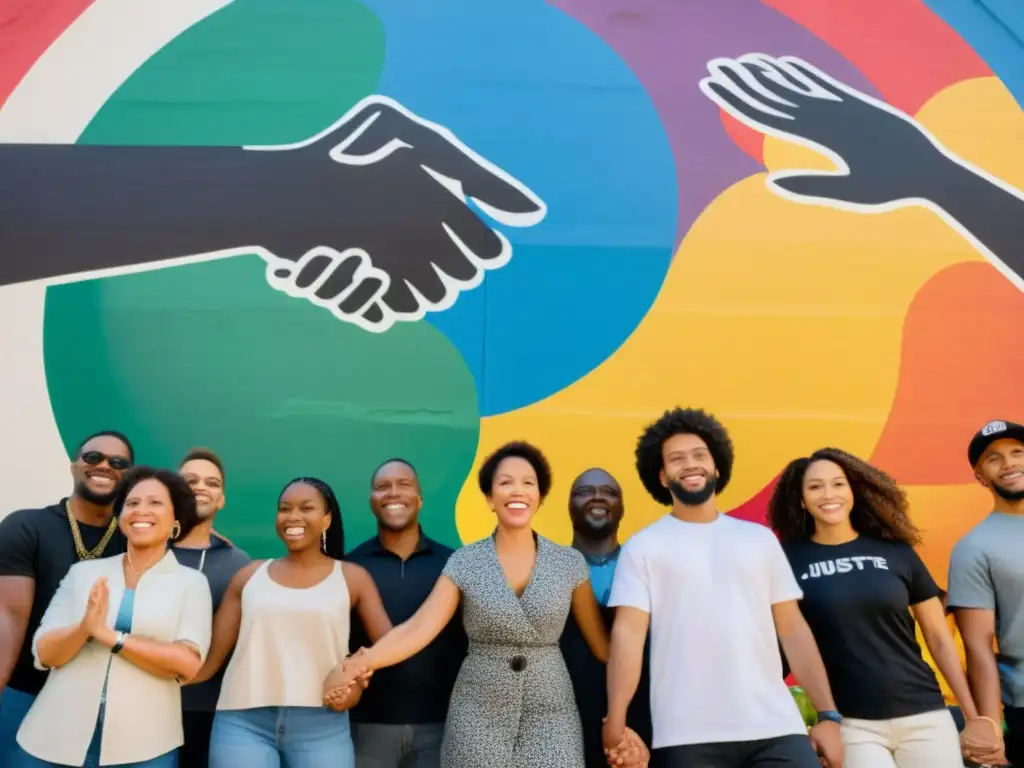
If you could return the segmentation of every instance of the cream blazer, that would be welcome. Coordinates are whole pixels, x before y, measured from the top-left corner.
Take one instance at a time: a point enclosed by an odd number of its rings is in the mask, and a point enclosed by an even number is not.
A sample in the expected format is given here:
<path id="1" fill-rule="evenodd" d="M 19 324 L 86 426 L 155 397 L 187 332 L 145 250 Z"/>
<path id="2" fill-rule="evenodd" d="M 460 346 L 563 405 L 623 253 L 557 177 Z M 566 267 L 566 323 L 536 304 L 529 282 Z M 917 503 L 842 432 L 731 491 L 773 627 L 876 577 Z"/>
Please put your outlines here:
<path id="1" fill-rule="evenodd" d="M 180 687 L 177 681 L 154 676 L 97 643 L 88 641 L 74 658 L 64 666 L 52 670 L 17 732 L 17 742 L 26 752 L 42 760 L 65 765 L 82 765 L 96 726 L 108 664 L 109 670 L 100 757 L 100 765 L 142 762 L 176 749 L 183 744 Z M 139 579 L 135 594 L 131 636 L 167 642 L 188 641 L 198 647 L 204 660 L 211 641 L 212 601 L 207 579 L 202 573 L 179 564 L 173 553 L 169 552 Z M 38 642 L 47 632 L 79 623 L 84 615 L 90 589 L 99 577 L 107 577 L 110 598 L 107 625 L 113 628 L 124 592 L 123 555 L 76 563 L 62 580 L 31 642 L 36 667 L 45 670 L 39 663 Z"/>

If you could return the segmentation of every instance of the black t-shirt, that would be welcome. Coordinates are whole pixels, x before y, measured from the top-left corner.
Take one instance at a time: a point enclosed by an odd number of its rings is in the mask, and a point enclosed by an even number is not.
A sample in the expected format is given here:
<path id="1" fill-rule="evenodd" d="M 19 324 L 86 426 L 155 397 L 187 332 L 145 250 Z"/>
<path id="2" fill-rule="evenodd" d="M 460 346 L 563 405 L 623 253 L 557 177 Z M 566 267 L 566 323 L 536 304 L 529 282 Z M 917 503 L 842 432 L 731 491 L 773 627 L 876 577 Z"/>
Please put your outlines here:
<path id="1" fill-rule="evenodd" d="M 35 582 L 34 598 L 25 638 L 19 657 L 8 685 L 17 690 L 34 695 L 40 691 L 48 674 L 35 669 L 31 651 L 32 639 L 51 600 L 63 578 L 78 558 L 65 507 L 67 499 L 62 499 L 59 503 L 39 509 L 26 509 L 11 513 L 0 521 L 0 578 L 12 576 L 33 578 Z M 78 523 L 84 547 L 89 550 L 98 545 L 106 531 L 106 527 L 96 527 Z M 108 556 L 123 553 L 125 546 L 124 537 L 117 529 L 102 554 Z"/>
<path id="2" fill-rule="evenodd" d="M 942 594 L 916 552 L 908 545 L 863 536 L 846 544 L 831 546 L 804 541 L 782 544 L 805 595 L 800 605 L 820 650 L 838 709 L 846 717 L 875 720 L 897 718 L 943 709 L 945 704 L 934 673 L 923 659 L 915 634 L 915 623 L 910 607 Z"/>

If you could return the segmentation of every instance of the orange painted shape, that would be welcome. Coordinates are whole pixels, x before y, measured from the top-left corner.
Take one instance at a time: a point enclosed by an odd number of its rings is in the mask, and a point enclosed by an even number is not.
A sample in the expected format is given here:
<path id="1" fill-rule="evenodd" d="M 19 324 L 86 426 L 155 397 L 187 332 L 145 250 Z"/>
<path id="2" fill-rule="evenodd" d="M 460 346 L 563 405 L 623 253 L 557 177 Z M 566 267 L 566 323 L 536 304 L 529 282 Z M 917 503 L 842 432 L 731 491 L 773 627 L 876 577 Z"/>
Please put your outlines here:
<path id="1" fill-rule="evenodd" d="M 993 418 L 1024 420 L 1024 390 L 1018 384 L 1024 377 L 1024 295 L 985 262 L 951 265 L 926 282 L 911 304 L 904 327 L 899 379 L 891 413 L 871 459 L 903 483 L 917 485 L 972 483 L 974 475 L 966 459 L 966 446 L 977 428 Z"/>
<path id="2" fill-rule="evenodd" d="M 922 532 L 922 542 L 916 549 L 936 582 L 944 589 L 947 582 L 949 559 L 954 545 L 970 530 L 989 514 L 992 508 L 992 494 L 976 482 L 963 485 L 903 486 L 908 498 L 911 518 Z"/>
<path id="3" fill-rule="evenodd" d="M 719 110 L 719 115 L 725 130 L 727 134 L 739 148 L 760 164 L 764 164 L 764 144 L 765 138 L 762 133 L 741 123 L 724 111 Z"/>
<path id="4" fill-rule="evenodd" d="M 920 0 L 829 0 L 761 0 L 764 4 L 779 11 L 810 31 L 844 56 L 860 70 L 890 104 L 913 114 L 929 99 L 944 88 L 963 80 L 993 75 L 988 66 L 960 36 Z"/>

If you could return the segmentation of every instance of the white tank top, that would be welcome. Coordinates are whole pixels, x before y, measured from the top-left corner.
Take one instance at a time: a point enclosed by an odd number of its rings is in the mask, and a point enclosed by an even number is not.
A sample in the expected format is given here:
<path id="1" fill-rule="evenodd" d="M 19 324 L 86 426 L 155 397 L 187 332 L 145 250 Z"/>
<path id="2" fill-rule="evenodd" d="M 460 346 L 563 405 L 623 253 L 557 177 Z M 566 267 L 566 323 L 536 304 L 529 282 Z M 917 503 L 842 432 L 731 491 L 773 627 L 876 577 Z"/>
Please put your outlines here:
<path id="1" fill-rule="evenodd" d="M 279 585 L 269 577 L 269 560 L 255 572 L 243 589 L 240 631 L 233 655 L 225 673 L 217 708 L 221 710 L 237 710 L 264 707 L 322 707 L 323 681 L 332 669 L 349 654 L 350 598 L 340 561 L 336 564 L 329 576 L 313 587 L 296 589 Z"/>

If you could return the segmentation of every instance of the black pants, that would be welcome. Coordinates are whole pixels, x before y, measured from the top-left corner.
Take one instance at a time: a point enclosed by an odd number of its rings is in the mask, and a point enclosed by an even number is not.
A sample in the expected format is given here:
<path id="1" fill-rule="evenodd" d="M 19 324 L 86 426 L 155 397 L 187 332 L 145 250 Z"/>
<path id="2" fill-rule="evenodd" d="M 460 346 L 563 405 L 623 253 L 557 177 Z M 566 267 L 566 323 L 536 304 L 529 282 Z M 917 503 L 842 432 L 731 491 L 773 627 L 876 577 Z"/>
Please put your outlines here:
<path id="1" fill-rule="evenodd" d="M 1024 768 L 1024 708 L 1013 708 L 1005 707 L 1004 716 L 1007 726 L 1005 737 L 1006 755 L 1007 759 L 1014 768 Z"/>
<path id="2" fill-rule="evenodd" d="M 214 716 L 214 712 L 183 711 L 183 719 L 184 743 L 179 752 L 179 768 L 208 768 L 209 748 Z"/>
<path id="3" fill-rule="evenodd" d="M 722 742 L 679 746 L 657 749 L 652 752 L 652 768 L 784 768 L 820 768 L 819 760 L 806 736 L 798 735 L 789 735 L 776 738 L 739 742 Z"/>

